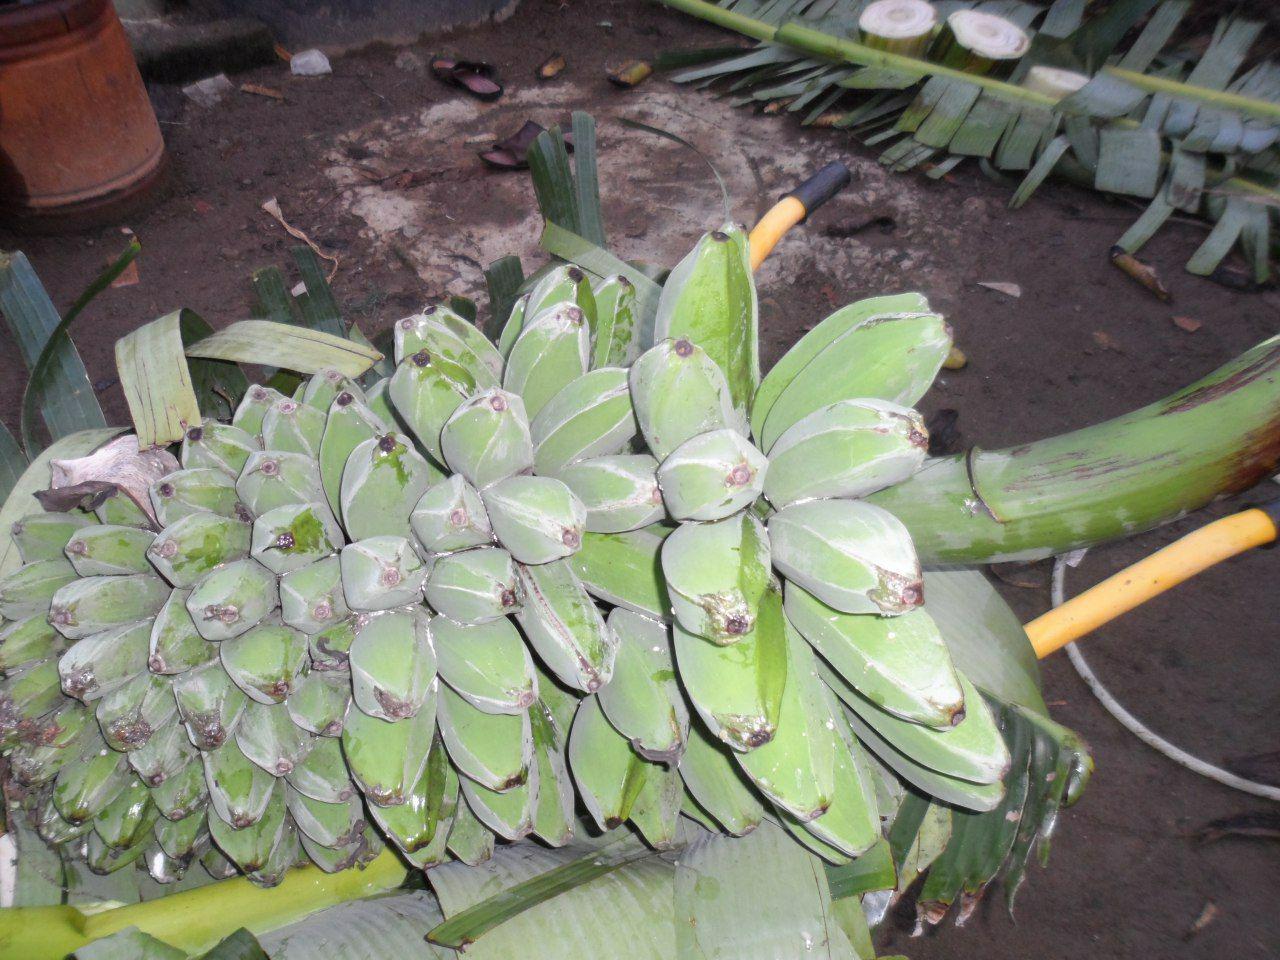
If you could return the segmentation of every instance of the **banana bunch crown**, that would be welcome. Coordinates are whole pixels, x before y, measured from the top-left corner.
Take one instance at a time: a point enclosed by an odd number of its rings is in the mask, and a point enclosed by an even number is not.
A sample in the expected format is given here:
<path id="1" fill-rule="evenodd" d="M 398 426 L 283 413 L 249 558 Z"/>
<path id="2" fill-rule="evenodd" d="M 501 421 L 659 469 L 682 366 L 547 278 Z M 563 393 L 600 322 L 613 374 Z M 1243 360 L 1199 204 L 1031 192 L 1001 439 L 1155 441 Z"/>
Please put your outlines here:
<path id="1" fill-rule="evenodd" d="M 365 384 L 325 370 L 288 395 L 253 385 L 228 423 L 207 421 L 188 430 L 178 458 L 154 451 L 146 493 L 72 497 L 13 526 L 24 565 L 0 580 L 0 739 L 16 779 L 31 790 L 40 835 L 101 873 L 139 862 L 160 882 L 178 880 L 197 858 L 215 877 L 240 872 L 267 886 L 304 861 L 332 872 L 368 862 L 388 842 L 416 865 L 485 859 L 496 839 L 565 844 L 579 827 L 579 808 L 603 831 L 628 823 L 655 847 L 673 844 L 681 814 L 737 836 L 770 818 L 819 856 L 842 863 L 881 838 L 877 793 L 898 779 L 947 802 L 985 811 L 1000 801 L 1009 755 L 986 702 L 956 667 L 923 602 L 922 571 L 903 523 L 862 497 L 911 477 L 925 459 L 927 432 L 914 409 L 951 347 L 948 327 L 915 293 L 856 302 L 816 326 L 761 381 L 756 354 L 756 300 L 741 230 L 710 232 L 668 278 L 648 336 L 633 283 L 619 275 L 593 283 L 574 265 L 547 270 L 517 302 L 496 346 L 447 306 L 429 307 L 394 324 L 394 374 Z"/>

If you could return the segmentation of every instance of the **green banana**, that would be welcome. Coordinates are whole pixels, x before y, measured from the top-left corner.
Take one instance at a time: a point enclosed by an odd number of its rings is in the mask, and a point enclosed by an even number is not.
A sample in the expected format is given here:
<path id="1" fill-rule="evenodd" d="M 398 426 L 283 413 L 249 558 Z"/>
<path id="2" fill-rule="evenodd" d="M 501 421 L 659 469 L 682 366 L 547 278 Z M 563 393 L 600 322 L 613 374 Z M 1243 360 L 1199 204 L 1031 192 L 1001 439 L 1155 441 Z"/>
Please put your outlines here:
<path id="1" fill-rule="evenodd" d="M 750 630 L 740 635 L 732 645 L 719 645 L 686 630 L 678 620 L 674 625 L 674 647 L 682 684 L 703 720 L 714 735 L 738 751 L 745 752 L 769 742 L 776 733 L 788 671 L 788 649 L 781 594 L 770 587 L 760 600 L 759 614 Z"/>
<path id="2" fill-rule="evenodd" d="M 408 540 L 400 536 L 384 535 L 360 540 L 343 547 L 340 556 L 341 583 L 348 605 L 357 611 L 378 611 L 417 602 L 422 598 L 427 570 Z"/>
<path id="3" fill-rule="evenodd" d="M 686 788 L 698 806 L 704 811 L 726 832 L 734 836 L 742 836 L 756 828 L 764 817 L 765 812 L 760 800 L 730 755 L 731 751 L 712 739 L 698 723 L 693 723 L 678 769 Z"/>
<path id="4" fill-rule="evenodd" d="M 760 792 L 773 803 L 801 821 L 807 822 L 825 814 L 834 798 L 834 763 L 839 744 L 835 730 L 834 709 L 817 674 L 814 654 L 783 616 L 783 655 L 786 660 L 786 680 L 778 708 L 775 731 L 771 739 L 735 757 Z"/>
<path id="5" fill-rule="evenodd" d="M 724 428 L 740 429 L 743 422 L 721 369 L 703 349 L 687 339 L 661 341 L 641 355 L 630 368 L 629 381 L 636 418 L 651 453 L 661 461 L 683 442 L 701 433 Z"/>
<path id="6" fill-rule="evenodd" d="M 192 743 L 202 751 L 211 751 L 222 745 L 234 730 L 249 699 L 216 660 L 179 675 L 174 681 L 173 690 L 176 702 Z"/>
<path id="7" fill-rule="evenodd" d="M 156 732 L 170 724 L 176 715 L 177 709 L 168 678 L 144 672 L 96 701 L 95 715 L 104 739 L 109 746 L 122 752 L 128 752 L 145 746 Z M 48 667 L 55 690 L 57 673 L 55 665 L 50 662 Z"/>
<path id="8" fill-rule="evenodd" d="M 267 622 L 219 643 L 219 652 L 222 665 L 229 677 L 250 699 L 262 704 L 282 703 L 289 695 L 306 662 L 308 647 L 305 634 L 283 624 Z"/>
<path id="9" fill-rule="evenodd" d="M 49 608 L 49 622 L 67 639 L 79 639 L 112 627 L 153 617 L 168 598 L 171 589 L 160 578 L 149 574 L 132 574 L 117 576 L 95 576 L 68 582 L 53 593 Z"/>
<path id="10" fill-rule="evenodd" d="M 281 393 L 267 386 L 256 384 L 250 386 L 233 414 L 232 425 L 243 430 L 252 436 L 260 436 L 263 419 L 268 409 L 284 397 Z"/>
<path id="11" fill-rule="evenodd" d="M 399 363 L 386 389 L 386 395 L 413 434 L 434 459 L 444 461 L 441 436 L 443 427 L 463 402 L 479 390 L 495 387 L 490 376 L 481 384 L 470 370 L 441 356 L 423 349 L 412 354 Z"/>
<path id="12" fill-rule="evenodd" d="M 234 478 L 218 469 L 202 468 L 179 470 L 152 484 L 149 490 L 149 498 L 159 524 L 166 526 L 193 512 L 208 511 L 219 515 L 246 520 L 252 519 L 243 502 L 238 483 L 250 473 L 250 463 L 256 471 L 269 458 L 253 452 L 239 478 Z M 261 485 L 260 481 L 248 480 L 245 487 L 256 492 Z M 309 463 L 305 458 L 297 458 L 304 464 Z"/>
<path id="13" fill-rule="evenodd" d="M 521 396 L 529 419 L 535 419 L 542 408 L 558 391 L 588 370 L 590 359 L 590 331 L 586 313 L 575 304 L 562 302 L 550 306 L 532 315 L 526 322 L 508 357 L 502 383 L 503 389 Z"/>
<path id="14" fill-rule="evenodd" d="M 774 566 L 789 579 L 835 609 L 845 613 L 898 615 L 917 607 L 923 600 L 922 573 L 909 535 L 902 523 L 889 512 L 861 501 L 843 500 L 818 500 L 789 505 L 768 519 L 768 531 Z"/>
<path id="15" fill-rule="evenodd" d="M 751 432 L 760 442 L 765 421 L 779 397 L 807 365 L 854 328 L 866 323 L 902 317 L 919 317 L 930 313 L 930 307 L 924 296 L 918 292 L 864 299 L 844 306 L 813 327 L 778 360 L 756 389 L 751 411 Z"/>
<path id="16" fill-rule="evenodd" d="M 478 709 L 447 686 L 440 690 L 437 713 L 440 733 L 450 758 L 460 774 L 494 791 L 504 792 L 527 782 L 533 760 L 533 738 L 527 710 L 512 714 L 487 713 Z"/>
<path id="17" fill-rule="evenodd" d="M 947 647 L 931 617 L 921 608 L 897 617 L 882 617 L 871 614 L 842 614 L 792 583 L 786 584 L 785 608 L 788 619 L 839 676 L 840 682 L 832 686 L 838 696 L 845 685 L 884 710 L 909 721 L 940 728 L 949 727 L 965 708 L 963 694 Z"/>
<path id="18" fill-rule="evenodd" d="M 979 784 L 997 784 L 1009 770 L 1010 755 L 990 709 L 981 695 L 961 672 L 959 678 L 964 695 L 965 711 L 961 722 L 942 731 L 910 722 L 887 713 L 863 698 L 848 706 L 862 725 L 874 731 L 881 740 L 891 743 L 896 751 L 908 757 L 914 762 L 946 776 Z"/>
<path id="19" fill-rule="evenodd" d="M 176 587 L 190 587 L 203 576 L 222 564 L 250 556 L 252 527 L 241 520 L 202 512 L 183 517 L 153 539 L 146 556 L 157 572 Z"/>
<path id="20" fill-rule="evenodd" d="M 102 631 L 80 640 L 72 645 L 56 664 L 63 690 L 69 695 L 87 703 L 112 691 L 146 669 L 149 655 L 149 628 L 147 623 L 130 623 Z"/>
<path id="21" fill-rule="evenodd" d="M 352 392 L 344 391 L 335 397 L 329 409 L 325 428 L 319 448 L 318 465 L 326 500 L 335 516 L 341 515 L 341 488 L 344 469 L 352 452 L 362 443 L 387 433 L 389 426 Z"/>
<path id="22" fill-rule="evenodd" d="M 655 340 L 684 339 L 703 345 L 723 372 L 730 388 L 735 408 L 744 417 L 760 380 L 758 349 L 758 310 L 756 292 L 749 260 L 747 235 L 739 226 L 727 224 L 719 230 L 704 234 L 692 250 L 675 267 L 663 285 L 655 321 Z"/>
<path id="23" fill-rule="evenodd" d="M 563 846 L 573 839 L 575 821 L 574 816 L 575 794 L 567 763 L 565 739 L 560 726 L 543 700 L 539 699 L 530 706 L 529 712 L 534 748 L 535 765 L 538 786 L 533 831 L 538 838 L 553 847 Z M 548 682 L 543 685 L 543 689 L 555 685 Z"/>
<path id="24" fill-rule="evenodd" d="M 627 740 L 610 725 L 600 707 L 597 697 L 591 696 L 581 702 L 575 715 L 568 739 L 568 759 L 581 799 L 594 820 L 603 831 L 613 829 L 628 819 L 652 766 L 633 752 Z"/>
<path id="25" fill-rule="evenodd" d="M 313 742 L 310 752 L 285 777 L 288 784 L 299 792 L 313 799 L 333 803 L 344 801 L 355 795 L 357 789 L 351 778 L 351 773 L 344 761 L 344 749 L 338 738 L 320 737 Z M 358 708 L 348 708 L 348 714 L 358 713 Z"/>
<path id="26" fill-rule="evenodd" d="M 657 471 L 657 477 L 668 512 L 677 520 L 711 521 L 723 519 L 752 504 L 761 495 L 770 461 L 737 430 L 721 429 L 697 435 L 685 441 L 666 457 Z"/>
<path id="27" fill-rule="evenodd" d="M 460 623 L 483 623 L 503 617 L 520 609 L 522 595 L 516 566 L 507 550 L 495 547 L 478 547 L 436 557 L 426 582 L 425 594 L 428 606 Z"/>
<path id="28" fill-rule="evenodd" d="M 454 474 L 430 486 L 421 496 L 410 515 L 410 524 L 417 539 L 429 552 L 445 553 L 488 544 L 493 541 L 493 530 L 478 491 L 460 475 Z"/>
<path id="29" fill-rule="evenodd" d="M 937 801 L 966 809 L 983 812 L 996 808 L 1004 798 L 1005 788 L 1003 782 L 977 783 L 943 774 L 921 764 L 898 750 L 867 724 L 852 709 L 846 709 L 846 719 L 860 742 L 899 777 Z"/>
<path id="30" fill-rule="evenodd" d="M 208 641 L 222 641 L 236 637 L 253 627 L 278 606 L 278 584 L 272 573 L 255 560 L 243 559 L 214 569 L 195 584 L 185 603 L 198 632 Z"/>
<path id="31" fill-rule="evenodd" d="M 422 710 L 431 710 L 437 693 L 436 665 L 426 611 L 416 608 L 408 610 L 391 610 L 365 619 L 358 627 L 356 637 L 349 650 L 349 660 L 353 701 L 365 714 L 389 721 L 403 720 Z"/>
<path id="32" fill-rule="evenodd" d="M 236 829 L 244 829 L 260 821 L 275 796 L 283 803 L 283 785 L 278 787 L 276 777 L 249 759 L 234 740 L 229 740 L 215 750 L 202 751 L 201 757 L 204 767 L 211 811 L 210 821 L 219 820 Z"/>
<path id="33" fill-rule="evenodd" d="M 670 619 L 672 606 L 660 561 L 661 546 L 672 531 L 671 527 L 656 524 L 644 528 L 620 533 L 588 533 L 584 535 L 582 548 L 568 560 L 590 595 L 609 604 L 623 607 L 656 619 Z"/>
<path id="34" fill-rule="evenodd" d="M 591 533 L 621 533 L 642 528 L 666 517 L 661 490 L 657 482 L 657 460 L 646 454 L 635 454 L 598 457 L 579 461 L 562 468 L 557 475 L 583 503 L 586 511 L 585 530 Z"/>
<path id="35" fill-rule="evenodd" d="M 247 706 L 235 733 L 235 743 L 249 760 L 277 778 L 287 774 L 304 758 L 311 748 L 314 738 L 305 730 L 295 724 L 286 705 L 282 703 L 268 705 L 251 701 Z"/>
<path id="36" fill-rule="evenodd" d="M 353 541 L 374 537 L 403 535 L 409 525 L 410 512 L 428 487 L 443 478 L 443 473 L 414 449 L 408 438 L 391 432 L 378 437 L 363 441 L 352 452 L 343 473 L 340 489 L 341 514 L 347 534 Z"/>
<path id="37" fill-rule="evenodd" d="M 317 456 L 325 424 L 326 411 L 302 404 L 289 398 L 278 401 L 270 406 L 264 415 L 261 427 L 262 442 L 265 449 L 301 454 L 311 457 Z"/>
<path id="38" fill-rule="evenodd" d="M 895 315 L 883 315 L 861 322 L 833 340 L 798 371 L 772 404 L 757 436 L 762 449 L 771 453 L 774 442 L 791 426 L 813 412 L 841 399 L 876 398 L 911 407 L 926 393 L 952 346 L 951 330 L 939 315 L 928 313 L 911 313 Z"/>
<path id="39" fill-rule="evenodd" d="M 282 575 L 279 580 L 280 615 L 285 623 L 310 635 L 320 633 L 351 614 L 341 587 L 341 562 L 337 556 L 328 556 Z"/>
<path id="40" fill-rule="evenodd" d="M 244 469 L 235 482 L 235 492 L 254 515 L 260 515 L 277 507 L 302 503 L 325 502 L 323 483 L 315 460 L 301 454 L 269 450 L 251 455 Z M 215 471 L 209 472 L 221 482 L 225 482 L 225 477 Z M 183 479 L 188 481 L 193 471 L 185 471 Z M 215 510 L 216 512 L 231 516 L 238 513 Z M 162 491 L 164 483 L 152 489 Z M 162 523 L 169 524 L 171 519 L 162 518 Z"/>
<path id="41" fill-rule="evenodd" d="M 533 450 L 524 403 L 518 395 L 501 390 L 492 390 L 474 396 L 462 403 L 444 425 L 440 441 L 444 458 L 450 468 L 461 475 L 474 486 L 481 489 L 498 480 L 528 470 L 533 465 Z"/>
<path id="42" fill-rule="evenodd" d="M 460 624 L 440 614 L 430 621 L 430 630 L 440 677 L 451 688 L 479 710 L 495 713 L 519 713 L 531 707 L 538 695 L 538 686 L 532 660 L 520 635 L 509 619 L 504 617 L 480 624 Z"/>
<path id="43" fill-rule="evenodd" d="M 851 398 L 820 408 L 786 429 L 769 450 L 769 469 L 763 485 L 764 495 L 776 509 L 793 502 L 815 498 L 858 498 L 907 479 L 920 468 L 927 452 L 928 437 L 922 417 L 914 410 L 880 400 Z"/>
<path id="44" fill-rule="evenodd" d="M 772 582 L 770 542 L 763 525 L 747 511 L 723 520 L 697 524 L 683 524 L 664 541 L 661 551 L 661 562 L 674 617 L 684 630 L 718 644 L 734 644 L 751 631 L 756 623 L 761 603 Z"/>
<path id="45" fill-rule="evenodd" d="M 212 468 L 220 470 L 233 477 L 239 474 L 251 453 L 262 449 L 259 438 L 238 427 L 213 420 L 208 420 L 188 430 L 183 440 L 179 461 L 185 469 L 200 468 Z"/>
<path id="46" fill-rule="evenodd" d="M 666 625 L 622 608 L 615 608 L 608 617 L 608 626 L 619 641 L 612 680 L 597 692 L 600 706 L 611 724 L 631 742 L 631 746 L 641 757 L 652 762 L 677 763 L 688 737 L 689 715 L 683 696 L 677 684 L 671 649 L 670 631 Z"/>
<path id="47" fill-rule="evenodd" d="M 538 474 L 553 475 L 572 463 L 589 458 L 611 455 L 623 451 L 638 431 L 630 394 L 627 369 L 605 366 L 586 373 L 567 384 L 553 396 L 532 419 L 530 429 L 535 451 L 534 468 Z"/>
<path id="48" fill-rule="evenodd" d="M 591 693 L 608 683 L 612 675 L 618 640 L 607 627 L 599 611 L 566 559 L 518 569 L 524 596 L 523 607 L 515 614 L 528 641 L 543 662 L 560 681 L 573 688 Z"/>
<path id="49" fill-rule="evenodd" d="M 541 564 L 569 556 L 580 547 L 586 519 L 585 506 L 565 484 L 552 477 L 517 475 L 500 480 L 483 490 L 481 496 L 495 535 L 516 561 L 527 564 Z"/>
<path id="50" fill-rule="evenodd" d="M 684 800 L 683 782 L 676 767 L 655 763 L 647 763 L 643 782 L 630 811 L 629 819 L 649 845 L 660 850 L 677 846 L 681 811 Z"/>
<path id="51" fill-rule="evenodd" d="M 639 320 L 635 287 L 625 276 L 615 275 L 603 279 L 592 288 L 596 309 L 596 324 L 592 368 L 629 366 L 639 352 Z"/>
<path id="52" fill-rule="evenodd" d="M 290 717 L 297 726 L 316 736 L 333 737 L 340 736 L 347 708 L 351 699 L 351 677 L 342 671 L 310 669 L 296 680 L 293 691 L 286 702 Z"/>
<path id="53" fill-rule="evenodd" d="M 135 527 L 103 525 L 81 527 L 66 543 L 65 554 L 79 576 L 114 575 L 151 572 L 146 551 L 156 537 L 151 531 Z"/>
<path id="54" fill-rule="evenodd" d="M 341 757 L 345 757 L 351 775 L 369 800 L 381 806 L 396 806 L 406 801 L 425 767 L 436 727 L 436 711 L 424 709 L 406 719 L 390 722 L 366 714 L 353 702 L 348 709 L 341 737 Z M 326 743 L 337 742 L 320 737 L 316 744 Z M 304 793 L 304 788 L 294 781 L 294 786 Z"/>
<path id="55" fill-rule="evenodd" d="M 78 530 L 94 524 L 86 513 L 78 511 L 76 513 L 48 512 L 28 515 L 10 525 L 9 534 L 17 547 L 23 563 L 31 563 L 40 560 L 65 560 L 64 548 Z"/>

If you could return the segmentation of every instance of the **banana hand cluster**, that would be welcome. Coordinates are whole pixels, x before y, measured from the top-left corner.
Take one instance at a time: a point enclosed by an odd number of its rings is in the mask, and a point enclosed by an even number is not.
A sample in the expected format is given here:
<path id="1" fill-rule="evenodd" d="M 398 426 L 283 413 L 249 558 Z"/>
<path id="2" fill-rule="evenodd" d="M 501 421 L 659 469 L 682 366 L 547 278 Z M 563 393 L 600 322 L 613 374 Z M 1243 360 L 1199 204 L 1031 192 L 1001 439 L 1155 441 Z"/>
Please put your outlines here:
<path id="1" fill-rule="evenodd" d="M 251 386 L 230 422 L 196 425 L 144 504 L 122 494 L 27 518 L 12 529 L 24 566 L 0 580 L 0 743 L 29 795 L 41 835 L 101 873 L 141 862 L 157 881 L 176 881 L 196 860 L 217 877 L 239 872 L 266 886 L 307 860 L 330 872 L 366 863 L 388 842 L 416 865 L 485 859 L 497 839 L 568 843 L 581 806 L 602 831 L 630 824 L 655 847 L 673 842 L 681 814 L 737 836 L 770 818 L 819 855 L 838 862 L 859 855 L 881 836 L 877 781 L 897 777 L 933 797 L 979 810 L 998 803 L 1009 757 L 988 705 L 956 667 L 923 601 L 921 570 L 905 527 L 891 514 L 859 498 L 909 478 L 923 462 L 928 437 L 913 405 L 927 389 L 951 346 L 948 328 L 917 294 L 859 301 L 820 323 L 760 381 L 754 343 L 756 301 L 741 230 L 710 232 L 667 279 L 648 346 L 633 285 L 621 276 L 593 283 L 573 265 L 547 270 L 518 301 L 496 345 L 448 307 L 431 307 L 394 325 L 395 373 L 363 386 L 331 370 L 307 380 L 293 396 Z"/>

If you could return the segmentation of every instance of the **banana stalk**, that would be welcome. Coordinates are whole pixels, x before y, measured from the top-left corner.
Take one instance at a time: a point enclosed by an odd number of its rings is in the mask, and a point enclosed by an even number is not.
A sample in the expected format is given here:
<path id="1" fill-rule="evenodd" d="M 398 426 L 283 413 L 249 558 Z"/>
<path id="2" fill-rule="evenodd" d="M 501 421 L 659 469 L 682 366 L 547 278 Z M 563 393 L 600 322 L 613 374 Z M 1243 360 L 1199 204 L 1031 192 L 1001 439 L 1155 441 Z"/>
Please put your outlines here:
<path id="1" fill-rule="evenodd" d="M 363 870 L 346 870 L 328 874 L 313 866 L 293 869 L 278 887 L 264 891 L 242 876 L 147 902 L 86 914 L 71 905 L 6 909 L 0 912 L 0 956 L 40 960 L 58 960 L 91 942 L 131 926 L 192 954 L 207 950 L 242 926 L 256 934 L 277 929 L 327 907 L 394 889 L 403 882 L 408 873 L 398 856 L 387 850 Z"/>
<path id="2" fill-rule="evenodd" d="M 1216 498 L 1243 491 L 1274 471 L 1280 461 L 1280 337 L 1273 337 L 1170 397 L 1113 420 L 1060 436 L 995 452 L 978 450 L 930 462 L 910 480 L 870 496 L 867 500 L 890 511 L 906 524 L 922 563 L 981 563 L 1040 558 L 1142 532 L 1197 509 Z"/>

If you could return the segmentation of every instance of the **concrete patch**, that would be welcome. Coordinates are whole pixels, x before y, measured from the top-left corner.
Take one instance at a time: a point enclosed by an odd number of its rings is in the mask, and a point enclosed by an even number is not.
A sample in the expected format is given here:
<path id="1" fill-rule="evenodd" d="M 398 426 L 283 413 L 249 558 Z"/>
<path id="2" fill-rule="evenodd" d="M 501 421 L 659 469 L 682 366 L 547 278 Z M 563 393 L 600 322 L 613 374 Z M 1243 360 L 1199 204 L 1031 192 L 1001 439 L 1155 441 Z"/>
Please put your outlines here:
<path id="1" fill-rule="evenodd" d="M 378 252 L 408 261 L 433 293 L 481 288 L 483 266 L 507 252 L 520 253 L 528 268 L 543 256 L 536 246 L 541 223 L 533 207 L 529 175 L 491 172 L 474 155 L 487 140 L 509 134 L 529 117 L 545 125 L 567 121 L 571 110 L 590 108 L 599 125 L 599 163 L 606 223 L 612 249 L 621 256 L 674 264 L 701 234 L 722 220 L 720 191 L 702 159 L 678 144 L 615 123 L 627 117 L 686 137 L 698 146 L 727 182 L 733 219 L 750 224 L 778 196 L 826 161 L 843 158 L 854 170 L 854 182 L 824 216 L 850 235 L 836 239 L 812 228 L 795 230 L 761 272 L 761 288 L 775 287 L 780 274 L 813 273 L 833 285 L 832 301 L 842 303 L 866 291 L 927 288 L 936 294 L 954 294 L 956 256 L 953 227 L 930 219 L 924 183 L 890 174 L 875 162 L 841 154 L 839 137 L 823 136 L 818 150 L 796 148 L 797 129 L 789 118 L 755 116 L 711 95 L 654 83 L 627 94 L 604 93 L 600 80 L 569 80 L 514 91 L 494 105 L 459 97 L 437 103 L 417 113 L 360 125 L 341 135 L 326 156 L 327 175 L 341 192 L 337 202 L 363 221 L 362 237 Z M 878 223 L 865 238 L 857 228 L 862 221 Z M 894 231 L 891 240 L 882 235 L 886 223 Z M 857 278 L 857 290 L 840 278 Z"/>

